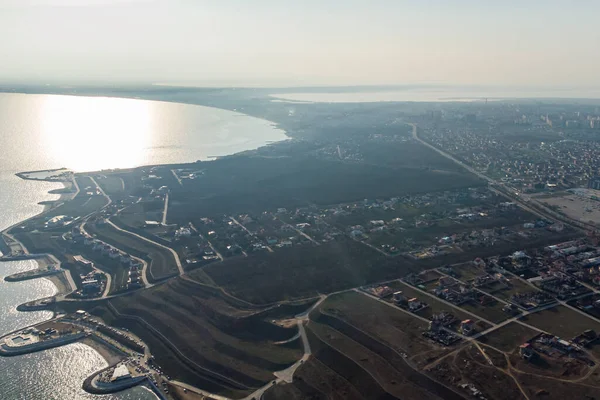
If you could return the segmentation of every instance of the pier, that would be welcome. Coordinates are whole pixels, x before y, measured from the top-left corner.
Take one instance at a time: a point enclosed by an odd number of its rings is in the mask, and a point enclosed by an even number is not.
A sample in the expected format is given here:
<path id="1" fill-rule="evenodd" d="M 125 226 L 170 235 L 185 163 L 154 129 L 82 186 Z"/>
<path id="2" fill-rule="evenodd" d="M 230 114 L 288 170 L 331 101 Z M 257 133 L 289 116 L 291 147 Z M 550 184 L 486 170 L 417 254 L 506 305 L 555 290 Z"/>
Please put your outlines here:
<path id="1" fill-rule="evenodd" d="M 40 340 L 33 330 L 29 329 L 27 334 L 28 328 L 16 334 L 10 335 L 3 339 L 0 345 L 0 356 L 14 356 L 26 354 L 61 346 L 72 343 L 83 338 L 88 334 L 84 332 L 62 335 L 56 337 L 43 340 Z"/>
<path id="2" fill-rule="evenodd" d="M 13 274 L 5 277 L 4 280 L 8 282 L 15 282 L 33 279 L 55 275 L 63 272 L 63 270 L 59 268 L 55 265 L 50 265 L 43 268 L 34 269 L 26 271 Z"/>

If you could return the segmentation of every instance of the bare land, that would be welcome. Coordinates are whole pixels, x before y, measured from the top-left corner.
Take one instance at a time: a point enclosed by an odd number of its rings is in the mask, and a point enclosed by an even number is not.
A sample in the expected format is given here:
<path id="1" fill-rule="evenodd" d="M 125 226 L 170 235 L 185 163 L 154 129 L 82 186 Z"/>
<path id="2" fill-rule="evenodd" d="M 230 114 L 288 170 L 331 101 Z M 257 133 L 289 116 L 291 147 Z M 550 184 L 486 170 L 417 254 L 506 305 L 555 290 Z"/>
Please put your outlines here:
<path id="1" fill-rule="evenodd" d="M 506 325 L 478 339 L 482 343 L 487 344 L 500 350 L 506 352 L 511 352 L 522 344 L 536 336 L 539 332 L 516 322 L 511 322 Z"/>
<path id="2" fill-rule="evenodd" d="M 539 200 L 553 207 L 558 211 L 566 215 L 570 218 L 595 225 L 600 224 L 600 203 L 599 201 L 573 194 L 567 194 L 551 197 L 545 197 Z"/>
<path id="3" fill-rule="evenodd" d="M 540 329 L 565 339 L 569 340 L 589 329 L 600 332 L 600 323 L 589 317 L 559 304 L 558 306 L 528 315 L 522 318 L 523 321 Z"/>

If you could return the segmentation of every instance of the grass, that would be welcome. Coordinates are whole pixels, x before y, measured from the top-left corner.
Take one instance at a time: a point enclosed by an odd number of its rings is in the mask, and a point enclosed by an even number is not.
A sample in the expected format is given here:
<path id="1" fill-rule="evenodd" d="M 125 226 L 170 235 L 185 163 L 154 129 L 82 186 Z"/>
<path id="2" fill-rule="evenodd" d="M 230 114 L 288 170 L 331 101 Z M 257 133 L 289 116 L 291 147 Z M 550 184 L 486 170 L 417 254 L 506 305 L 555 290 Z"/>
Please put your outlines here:
<path id="1" fill-rule="evenodd" d="M 584 384 L 564 382 L 551 377 L 547 378 L 531 374 L 518 373 L 514 373 L 530 399 L 538 398 L 555 399 L 593 399 L 598 397 L 598 385 L 596 381 L 594 386 L 587 386 Z M 545 395 L 541 396 L 539 394 L 543 388 Z"/>
<path id="2" fill-rule="evenodd" d="M 234 295 L 254 303 L 261 304 L 289 299 L 313 297 L 321 293 L 328 293 L 360 286 L 368 283 L 394 279 L 408 272 L 411 267 L 411 263 L 388 258 L 363 244 L 347 239 L 341 239 L 317 246 L 307 248 L 300 246 L 278 250 L 273 253 L 264 252 L 252 254 L 247 257 L 233 257 L 221 263 L 213 263 L 204 268 L 205 272 L 218 284 Z M 194 278 L 195 272 L 189 273 Z"/>
<path id="3" fill-rule="evenodd" d="M 430 306 L 417 313 L 417 314 L 430 320 L 433 314 L 438 314 L 443 311 L 452 313 L 458 320 L 473 319 L 473 316 L 462 311 L 459 306 L 451 306 L 444 303 L 433 297 L 427 296 L 409 285 L 399 282 L 399 290 L 402 290 L 407 297 L 416 297 L 421 301 L 426 303 Z"/>
<path id="4" fill-rule="evenodd" d="M 540 291 L 526 283 L 522 280 L 516 277 L 511 277 L 510 282 L 511 286 L 509 288 L 493 292 L 495 296 L 496 296 L 508 302 L 512 295 L 522 293 L 528 293 Z M 486 290 L 486 288 L 482 288 L 482 290 Z"/>
<path id="5" fill-rule="evenodd" d="M 137 257 L 145 259 L 150 261 L 149 272 L 149 277 L 153 280 L 159 280 L 178 273 L 178 269 L 175 260 L 171 252 L 161 247 L 152 244 L 146 241 L 129 234 L 117 230 L 109 224 L 100 225 L 87 224 L 86 229 L 89 233 L 110 244 Z"/>
<path id="6" fill-rule="evenodd" d="M 482 275 L 486 272 L 484 270 L 474 265 L 470 262 L 461 264 L 452 267 L 456 274 L 456 278 L 462 281 L 466 282 L 473 279 L 478 276 Z"/>
<path id="7" fill-rule="evenodd" d="M 540 329 L 565 339 L 568 340 L 588 329 L 592 329 L 600 333 L 600 323 L 567 307 L 558 304 L 558 306 L 531 314 L 522 318 L 523 321 Z"/>
<path id="8" fill-rule="evenodd" d="M 123 291 L 127 289 L 128 273 L 129 269 L 124 266 L 117 260 L 111 259 L 107 256 L 102 255 L 101 252 L 93 251 L 91 247 L 81 244 L 79 245 L 71 245 L 69 250 L 74 254 L 78 254 L 82 255 L 87 259 L 94 262 L 96 268 L 111 275 L 111 286 L 109 294 L 114 294 Z M 73 265 L 78 265 L 73 262 L 72 261 Z M 86 225 L 86 230 L 87 228 L 89 225 Z"/>
<path id="9" fill-rule="evenodd" d="M 282 328 L 252 316 L 256 310 L 243 310 L 234 306 L 197 284 L 181 279 L 175 279 L 163 285 L 154 287 L 148 290 L 137 292 L 132 295 L 111 300 L 115 308 L 122 314 L 141 317 L 195 363 L 253 388 L 262 386 L 274 377 L 271 372 L 284 369 L 302 356 L 300 340 L 291 345 L 281 346 L 272 343 L 292 338 L 296 333 L 298 328 Z M 154 346 L 160 364 L 169 374 L 175 376 L 187 376 L 189 381 L 189 369 L 173 358 L 173 352 L 163 346 Z M 134 333 L 146 338 L 155 332 L 141 326 L 134 329 Z M 220 394 L 227 389 L 221 387 Z M 201 371 L 195 373 L 202 375 Z"/>
<path id="10" fill-rule="evenodd" d="M 263 396 L 265 400 L 278 400 L 282 399 L 297 400 L 304 400 L 308 398 L 336 398 L 350 400 L 362 400 L 363 398 L 354 386 L 347 380 L 328 367 L 316 358 L 312 357 L 297 369 L 294 375 L 294 381 L 290 384 L 280 384 L 274 386 L 266 392 Z"/>
<path id="11" fill-rule="evenodd" d="M 335 316 L 384 341 L 397 350 L 412 355 L 437 348 L 422 337 L 421 333 L 427 329 L 427 323 L 417 318 L 392 307 L 385 305 L 366 296 L 352 291 L 331 296 L 320 305 L 320 309 L 324 312 Z"/>
<path id="12" fill-rule="evenodd" d="M 65 215 L 73 217 L 82 217 L 100 209 L 108 203 L 107 199 L 103 196 L 97 195 L 89 196 L 80 193 L 80 194 L 70 201 L 64 203 L 60 206 L 53 209 L 44 215 L 44 218 L 48 218 L 60 215 Z"/>
<path id="13" fill-rule="evenodd" d="M 494 323 L 499 323 L 507 319 L 510 316 L 503 311 L 502 310 L 504 304 L 493 299 L 493 303 L 484 306 L 477 302 L 470 302 L 462 304 L 460 307 L 470 312 L 480 316 Z"/>
<path id="14" fill-rule="evenodd" d="M 170 220 L 183 223 L 201 216 L 236 215 L 240 213 L 262 212 L 266 209 L 275 209 L 283 205 L 289 208 L 311 204 L 332 204 L 362 200 L 366 198 L 386 198 L 407 194 L 478 186 L 484 183 L 473 175 L 461 173 L 442 173 L 429 170 L 409 168 L 400 170 L 389 167 L 325 160 L 305 155 L 295 157 L 277 158 L 269 158 L 242 156 L 223 158 L 207 164 L 202 178 L 187 182 L 183 188 L 174 188 L 172 194 L 173 204 L 180 203 L 169 211 Z"/>
<path id="15" fill-rule="evenodd" d="M 398 338 L 412 334 L 410 319 L 415 320 L 412 316 L 355 292 L 333 296 L 321 305 L 320 309 L 311 314 L 310 330 L 318 336 L 320 340 L 346 357 L 374 377 L 385 391 L 401 398 L 434 398 L 434 394 L 442 398 L 456 398 L 454 393 L 413 369 L 405 360 L 408 355 L 398 350 Z M 411 345 L 417 345 L 421 342 L 426 352 L 434 357 L 448 351 L 428 342 L 418 336 L 411 339 Z M 349 313 L 357 310 L 364 312 L 371 311 L 371 321 L 365 321 L 364 315 L 356 316 Z M 397 318 L 408 321 L 400 325 L 389 320 Z M 322 357 L 323 362 L 335 368 L 340 366 L 330 364 L 331 360 Z M 365 392 L 359 382 L 358 388 Z M 349 379 L 352 383 L 358 380 Z"/>
<path id="16" fill-rule="evenodd" d="M 124 190 L 124 182 L 119 176 L 113 175 L 97 175 L 95 178 L 96 181 L 101 187 L 107 195 L 118 195 L 123 194 Z"/>
<path id="17" fill-rule="evenodd" d="M 488 398 L 500 400 L 510 400 L 523 398 L 518 387 L 513 379 L 508 375 L 500 371 L 494 366 L 490 366 L 477 349 L 471 345 L 464 348 L 453 357 L 448 357 L 429 371 L 434 377 L 452 387 L 456 387 L 458 382 L 468 382 L 473 384 L 479 390 L 483 392 L 480 398 Z M 464 390 L 457 388 L 463 395 L 463 399 L 475 398 L 468 389 Z M 537 398 L 531 395 L 531 399 Z M 487 353 L 491 349 L 486 349 Z"/>
<path id="18" fill-rule="evenodd" d="M 310 329 L 308 329 L 307 334 L 312 348 L 314 357 L 349 382 L 360 392 L 363 397 L 386 400 L 392 400 L 398 398 L 386 392 L 377 380 L 351 358 L 336 349 L 325 342 Z"/>
<path id="19" fill-rule="evenodd" d="M 493 331 L 478 339 L 481 342 L 490 345 L 504 352 L 511 352 L 523 343 L 537 335 L 539 332 L 516 322 L 510 322 L 510 323 L 498 329 Z"/>
<path id="20" fill-rule="evenodd" d="M 405 369 L 411 369 L 405 363 L 403 368 L 396 363 L 387 360 L 361 343 L 334 329 L 329 326 L 311 321 L 309 328 L 312 332 L 333 349 L 344 355 L 366 373 L 374 377 L 379 387 L 396 398 L 414 398 L 425 399 L 434 397 L 426 389 L 415 385 L 410 379 L 410 372 Z M 373 393 L 373 390 L 369 390 L 360 383 L 363 378 L 347 376 L 349 381 L 357 383 L 356 387 L 363 393 Z M 329 359 L 323 356 L 322 352 L 317 351 L 316 357 L 321 356 L 324 362 L 328 363 Z M 340 368 L 331 364 L 331 368 Z M 387 355 L 391 355 L 388 349 Z"/>

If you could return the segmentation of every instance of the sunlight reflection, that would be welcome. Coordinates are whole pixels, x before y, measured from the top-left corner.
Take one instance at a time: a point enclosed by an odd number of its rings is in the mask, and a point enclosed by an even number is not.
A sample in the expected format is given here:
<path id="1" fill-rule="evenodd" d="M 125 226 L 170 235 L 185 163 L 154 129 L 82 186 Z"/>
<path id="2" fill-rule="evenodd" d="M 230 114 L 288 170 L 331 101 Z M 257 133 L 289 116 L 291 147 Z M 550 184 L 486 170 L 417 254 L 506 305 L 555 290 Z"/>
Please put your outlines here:
<path id="1" fill-rule="evenodd" d="M 123 99 L 62 96 L 44 96 L 40 121 L 44 147 L 49 152 L 48 157 L 60 165 L 78 171 L 86 171 L 120 167 L 121 168 L 132 167 L 143 163 L 146 149 L 152 144 L 153 138 L 151 103 L 143 101 Z"/>

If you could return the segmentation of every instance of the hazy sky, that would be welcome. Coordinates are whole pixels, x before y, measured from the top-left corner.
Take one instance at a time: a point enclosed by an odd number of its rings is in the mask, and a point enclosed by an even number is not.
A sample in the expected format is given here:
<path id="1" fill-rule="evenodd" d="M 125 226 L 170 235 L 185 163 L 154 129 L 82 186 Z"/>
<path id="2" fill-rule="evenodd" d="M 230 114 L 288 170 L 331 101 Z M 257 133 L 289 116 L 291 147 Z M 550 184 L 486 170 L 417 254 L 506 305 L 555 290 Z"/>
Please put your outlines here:
<path id="1" fill-rule="evenodd" d="M 600 86 L 600 31 L 598 24 L 600 1 L 584 0 L 264 0 L 0 0 L 0 81 L 138 81 L 201 84 L 260 85 L 370 84 L 436 83 L 565 86 Z"/>

